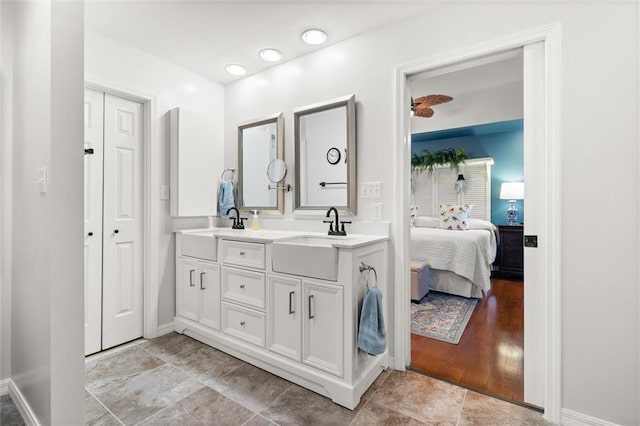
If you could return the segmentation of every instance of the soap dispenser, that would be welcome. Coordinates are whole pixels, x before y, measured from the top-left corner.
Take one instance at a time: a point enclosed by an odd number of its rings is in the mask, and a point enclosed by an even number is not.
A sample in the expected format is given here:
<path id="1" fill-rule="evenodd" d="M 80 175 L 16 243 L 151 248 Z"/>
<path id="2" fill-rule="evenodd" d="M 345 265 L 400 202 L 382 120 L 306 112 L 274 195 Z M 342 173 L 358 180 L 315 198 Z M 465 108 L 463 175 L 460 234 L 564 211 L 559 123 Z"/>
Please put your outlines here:
<path id="1" fill-rule="evenodd" d="M 260 223 L 258 217 L 258 212 L 257 210 L 253 210 L 253 214 L 251 228 L 253 230 L 259 230 L 260 228 Z"/>

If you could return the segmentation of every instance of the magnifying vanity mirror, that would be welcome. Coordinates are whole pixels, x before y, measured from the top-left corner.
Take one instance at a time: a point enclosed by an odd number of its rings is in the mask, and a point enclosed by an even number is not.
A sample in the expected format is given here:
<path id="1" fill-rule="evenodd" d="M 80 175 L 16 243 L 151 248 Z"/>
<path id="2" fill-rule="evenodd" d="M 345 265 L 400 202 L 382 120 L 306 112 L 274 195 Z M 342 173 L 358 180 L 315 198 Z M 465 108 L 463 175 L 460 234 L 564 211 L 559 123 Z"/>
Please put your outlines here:
<path id="1" fill-rule="evenodd" d="M 357 198 L 356 165 L 356 125 L 355 94 L 303 107 L 294 110 L 296 175 L 295 180 L 295 211 L 314 210 L 325 210 L 332 206 L 355 215 Z"/>
<path id="2" fill-rule="evenodd" d="M 259 210 L 264 214 L 282 214 L 284 209 L 284 198 L 283 191 L 279 190 L 278 183 L 283 180 L 286 173 L 286 165 L 282 159 L 284 155 L 284 142 L 283 119 L 282 112 L 274 115 L 242 124 L 238 128 L 238 205 L 241 210 Z"/>

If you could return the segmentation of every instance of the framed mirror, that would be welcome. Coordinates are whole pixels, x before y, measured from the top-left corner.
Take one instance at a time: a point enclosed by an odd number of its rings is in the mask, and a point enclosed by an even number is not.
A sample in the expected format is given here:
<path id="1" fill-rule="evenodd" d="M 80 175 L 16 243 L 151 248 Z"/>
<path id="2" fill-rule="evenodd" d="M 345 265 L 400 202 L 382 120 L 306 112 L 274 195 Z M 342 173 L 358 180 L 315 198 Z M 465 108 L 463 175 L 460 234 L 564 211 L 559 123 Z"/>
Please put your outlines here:
<path id="1" fill-rule="evenodd" d="M 357 199 L 356 164 L 356 125 L 355 94 L 299 108 L 294 110 L 295 150 L 296 173 L 295 178 L 295 211 L 314 210 L 327 210 L 330 206 L 355 215 Z"/>
<path id="2" fill-rule="evenodd" d="M 238 204 L 239 210 L 258 210 L 262 213 L 282 214 L 284 210 L 284 195 L 282 191 L 272 185 L 268 175 L 269 170 L 275 164 L 287 171 L 283 161 L 273 163 L 275 159 L 283 160 L 284 154 L 284 145 L 283 116 L 281 112 L 267 117 L 240 124 L 238 128 Z"/>

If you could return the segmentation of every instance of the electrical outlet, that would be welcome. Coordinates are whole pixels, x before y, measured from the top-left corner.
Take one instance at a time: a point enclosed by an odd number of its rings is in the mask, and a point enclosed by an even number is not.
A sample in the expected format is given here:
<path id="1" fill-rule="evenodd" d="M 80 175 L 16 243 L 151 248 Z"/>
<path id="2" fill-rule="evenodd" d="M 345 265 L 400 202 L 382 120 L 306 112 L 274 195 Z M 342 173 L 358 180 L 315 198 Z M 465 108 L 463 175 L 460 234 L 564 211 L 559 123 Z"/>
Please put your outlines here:
<path id="1" fill-rule="evenodd" d="M 372 220 L 377 221 L 382 221 L 382 203 L 372 203 Z"/>
<path id="2" fill-rule="evenodd" d="M 381 182 L 365 182 L 361 184 L 361 198 L 381 198 Z"/>

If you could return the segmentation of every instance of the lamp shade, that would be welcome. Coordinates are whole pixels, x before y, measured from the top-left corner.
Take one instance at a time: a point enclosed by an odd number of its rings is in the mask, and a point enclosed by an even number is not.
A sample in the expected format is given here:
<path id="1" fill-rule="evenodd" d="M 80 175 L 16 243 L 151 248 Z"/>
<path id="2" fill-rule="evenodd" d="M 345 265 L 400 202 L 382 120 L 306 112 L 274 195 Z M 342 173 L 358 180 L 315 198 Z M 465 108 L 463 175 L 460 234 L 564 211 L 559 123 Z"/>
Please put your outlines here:
<path id="1" fill-rule="evenodd" d="M 513 200 L 520 200 L 524 199 L 524 182 L 505 182 L 501 184 L 500 199 Z"/>

